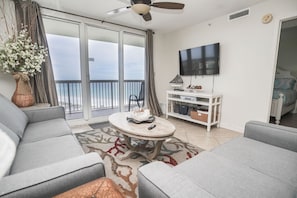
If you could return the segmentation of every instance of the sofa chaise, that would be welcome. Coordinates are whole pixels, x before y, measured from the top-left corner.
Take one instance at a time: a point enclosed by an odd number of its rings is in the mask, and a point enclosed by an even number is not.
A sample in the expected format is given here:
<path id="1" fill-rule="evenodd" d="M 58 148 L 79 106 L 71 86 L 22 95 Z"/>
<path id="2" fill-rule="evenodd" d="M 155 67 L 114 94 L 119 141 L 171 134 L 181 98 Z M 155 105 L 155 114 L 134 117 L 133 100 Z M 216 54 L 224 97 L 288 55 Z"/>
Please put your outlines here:
<path id="1" fill-rule="evenodd" d="M 205 151 L 190 159 L 174 167 L 170 167 L 162 162 L 153 162 L 141 167 L 138 171 L 139 197 L 142 198 L 156 197 L 160 198 L 167 197 L 175 197 L 182 198 L 193 197 L 210 198 L 216 197 L 225 198 L 297 198 L 297 129 L 254 121 L 251 121 L 246 124 L 243 136 L 231 140 L 211 151 Z"/>
<path id="2" fill-rule="evenodd" d="M 1 94 L 0 96 L 0 191 L 0 197 L 51 197 L 75 187 L 101 177 L 105 176 L 105 171 L 103 161 L 97 153 L 91 153 L 85 154 L 77 140 L 73 135 L 65 119 L 64 107 L 53 107 L 31 110 L 22 110 L 17 107 Z"/>

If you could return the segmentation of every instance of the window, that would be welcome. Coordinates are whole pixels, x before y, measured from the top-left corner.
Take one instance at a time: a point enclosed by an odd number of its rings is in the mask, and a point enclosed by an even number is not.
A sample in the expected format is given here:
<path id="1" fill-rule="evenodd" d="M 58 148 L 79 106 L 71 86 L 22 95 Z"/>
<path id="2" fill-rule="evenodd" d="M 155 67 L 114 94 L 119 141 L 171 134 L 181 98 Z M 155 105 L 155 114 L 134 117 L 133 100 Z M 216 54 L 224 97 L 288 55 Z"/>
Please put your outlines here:
<path id="1" fill-rule="evenodd" d="M 109 115 L 114 112 L 127 110 L 129 95 L 139 95 L 141 84 L 145 82 L 145 36 L 128 32 L 103 28 L 95 25 L 88 25 L 83 22 L 76 22 L 49 17 L 44 17 L 44 21 L 54 73 L 58 95 L 59 104 L 64 106 L 67 114 L 67 119 L 79 118 L 83 118 L 87 120 L 93 117 L 104 116 Z"/>

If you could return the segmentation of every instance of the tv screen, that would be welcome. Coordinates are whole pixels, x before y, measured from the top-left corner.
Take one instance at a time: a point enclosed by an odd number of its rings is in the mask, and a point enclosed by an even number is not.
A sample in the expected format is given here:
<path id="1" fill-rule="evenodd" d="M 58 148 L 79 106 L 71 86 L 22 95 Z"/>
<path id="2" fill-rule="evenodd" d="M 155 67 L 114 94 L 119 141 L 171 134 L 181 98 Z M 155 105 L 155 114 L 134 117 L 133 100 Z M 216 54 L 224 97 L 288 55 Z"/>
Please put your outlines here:
<path id="1" fill-rule="evenodd" d="M 210 75 L 219 74 L 219 43 L 214 43 L 216 44 L 212 44 L 193 48 L 182 50 L 179 51 L 180 73 L 180 75 Z"/>

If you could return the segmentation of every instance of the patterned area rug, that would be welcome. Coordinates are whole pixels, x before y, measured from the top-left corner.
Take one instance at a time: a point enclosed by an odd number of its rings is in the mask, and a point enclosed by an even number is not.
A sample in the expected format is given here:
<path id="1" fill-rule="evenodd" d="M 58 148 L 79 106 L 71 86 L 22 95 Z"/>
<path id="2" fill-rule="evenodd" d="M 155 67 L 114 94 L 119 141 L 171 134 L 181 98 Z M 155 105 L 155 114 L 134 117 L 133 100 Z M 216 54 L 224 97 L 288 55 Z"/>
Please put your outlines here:
<path id="1" fill-rule="evenodd" d="M 134 155 L 130 158 L 123 160 L 119 160 L 128 150 L 127 146 L 121 142 L 122 138 L 115 130 L 110 127 L 105 127 L 97 129 L 77 134 L 76 136 L 83 148 L 85 152 L 91 152 L 93 151 L 98 152 L 104 161 L 106 170 L 106 176 L 111 179 L 121 187 L 121 189 L 126 196 L 131 198 L 138 197 L 137 182 L 137 169 L 145 164 L 150 163 L 145 158 L 137 154 Z M 196 155 L 203 150 L 202 149 L 188 143 L 183 142 L 175 137 L 173 137 L 164 142 L 160 153 L 156 160 L 162 161 L 170 165 L 170 166 L 174 166 Z"/>

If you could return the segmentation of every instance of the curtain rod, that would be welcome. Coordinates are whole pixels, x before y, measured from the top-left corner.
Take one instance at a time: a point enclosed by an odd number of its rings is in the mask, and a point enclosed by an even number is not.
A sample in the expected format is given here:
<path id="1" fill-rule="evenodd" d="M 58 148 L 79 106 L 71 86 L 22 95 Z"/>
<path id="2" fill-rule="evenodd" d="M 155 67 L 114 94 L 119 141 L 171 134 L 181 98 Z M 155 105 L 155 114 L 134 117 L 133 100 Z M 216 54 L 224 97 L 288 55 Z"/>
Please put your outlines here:
<path id="1" fill-rule="evenodd" d="M 140 31 L 146 32 L 146 30 L 141 29 L 128 26 L 119 24 L 117 23 L 110 22 L 98 19 L 91 17 L 81 15 L 68 12 L 55 9 L 41 6 L 39 6 L 43 9 L 45 9 L 58 12 L 65 14 L 67 14 L 71 15 L 85 18 L 98 21 L 102 23 L 107 23 L 113 25 L 115 25 L 123 27 L 132 29 Z"/>

